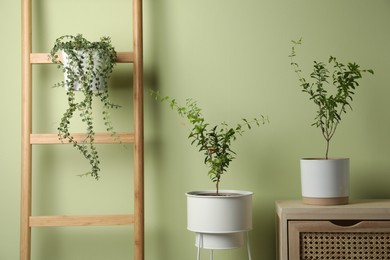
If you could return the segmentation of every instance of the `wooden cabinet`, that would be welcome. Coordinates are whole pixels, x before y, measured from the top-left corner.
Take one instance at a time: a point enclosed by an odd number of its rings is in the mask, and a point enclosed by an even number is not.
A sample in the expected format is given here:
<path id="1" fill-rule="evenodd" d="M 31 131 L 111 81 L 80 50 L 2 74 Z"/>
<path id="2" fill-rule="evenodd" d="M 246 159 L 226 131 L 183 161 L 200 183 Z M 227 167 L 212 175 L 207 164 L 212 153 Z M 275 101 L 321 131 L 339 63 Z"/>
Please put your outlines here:
<path id="1" fill-rule="evenodd" d="M 349 205 L 333 206 L 317 206 L 307 205 L 298 200 L 294 201 L 276 201 L 277 247 L 277 255 L 279 260 L 318 259 L 390 259 L 390 200 L 376 200 L 352 201 Z"/>

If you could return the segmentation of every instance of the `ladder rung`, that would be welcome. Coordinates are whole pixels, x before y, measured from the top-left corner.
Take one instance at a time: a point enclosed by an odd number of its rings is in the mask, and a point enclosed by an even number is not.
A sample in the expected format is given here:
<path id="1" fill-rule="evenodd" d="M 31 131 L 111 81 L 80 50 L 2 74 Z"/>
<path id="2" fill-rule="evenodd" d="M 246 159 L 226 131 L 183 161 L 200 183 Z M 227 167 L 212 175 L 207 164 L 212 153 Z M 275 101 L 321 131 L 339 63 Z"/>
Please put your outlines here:
<path id="1" fill-rule="evenodd" d="M 81 216 L 30 216 L 29 221 L 29 227 L 47 227 L 52 226 L 50 227 L 59 226 L 100 226 L 123 225 L 129 225 L 134 224 L 134 215 L 130 214 L 124 215 L 103 215 Z"/>
<path id="2" fill-rule="evenodd" d="M 48 64 L 52 63 L 51 59 L 49 57 L 49 53 L 31 53 L 30 56 L 30 63 L 33 64 Z M 134 56 L 133 52 L 117 52 L 117 57 L 116 62 L 119 63 L 133 63 L 134 61 Z M 59 58 L 60 60 L 62 59 L 61 54 L 59 54 Z"/>
<path id="3" fill-rule="evenodd" d="M 133 63 L 134 61 L 134 53 L 132 52 L 117 52 L 117 57 L 116 62 L 119 63 Z"/>
<path id="4" fill-rule="evenodd" d="M 130 143 L 134 143 L 134 133 L 117 133 L 116 135 L 118 138 L 111 136 L 111 133 L 96 133 L 95 136 L 94 143 L 99 144 L 107 144 Z M 66 140 L 60 141 L 57 134 L 30 134 L 30 144 L 69 144 Z M 70 135 L 72 135 L 77 142 L 81 142 L 85 139 L 86 135 L 85 133 L 74 133 Z"/>

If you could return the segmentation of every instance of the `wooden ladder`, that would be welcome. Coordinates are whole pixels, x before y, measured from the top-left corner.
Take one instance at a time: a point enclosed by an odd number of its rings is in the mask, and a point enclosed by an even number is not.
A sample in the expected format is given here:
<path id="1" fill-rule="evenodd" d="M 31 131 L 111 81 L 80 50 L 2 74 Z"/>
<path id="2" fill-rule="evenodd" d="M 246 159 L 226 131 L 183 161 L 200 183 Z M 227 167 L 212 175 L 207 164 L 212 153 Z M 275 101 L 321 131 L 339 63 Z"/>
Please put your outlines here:
<path id="1" fill-rule="evenodd" d="M 22 117 L 21 178 L 21 217 L 20 260 L 31 260 L 31 227 L 63 226 L 96 226 L 119 225 L 134 225 L 134 260 L 144 260 L 144 180 L 143 176 L 144 168 L 143 101 L 143 54 L 142 31 L 142 0 L 133 0 L 133 52 L 117 52 L 117 63 L 133 63 L 133 98 L 134 128 L 133 133 L 118 133 L 122 143 L 133 143 L 134 147 L 134 213 L 125 215 L 101 215 L 79 216 L 32 216 L 32 146 L 39 144 L 61 144 L 56 134 L 42 134 L 32 133 L 32 64 L 50 64 L 49 53 L 32 53 L 32 0 L 22 0 Z M 119 143 L 109 134 L 96 132 L 95 143 Z M 83 134 L 73 133 L 74 137 L 79 140 L 83 139 Z"/>

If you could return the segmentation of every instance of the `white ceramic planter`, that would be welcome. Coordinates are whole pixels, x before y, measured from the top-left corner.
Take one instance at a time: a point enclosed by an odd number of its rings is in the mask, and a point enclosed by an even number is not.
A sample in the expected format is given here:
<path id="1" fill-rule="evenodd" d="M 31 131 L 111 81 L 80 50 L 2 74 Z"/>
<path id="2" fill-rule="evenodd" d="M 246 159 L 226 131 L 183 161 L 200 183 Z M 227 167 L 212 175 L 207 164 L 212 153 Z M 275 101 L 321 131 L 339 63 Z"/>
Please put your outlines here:
<path id="1" fill-rule="evenodd" d="M 62 51 L 62 61 L 64 65 L 65 68 L 71 66 L 72 66 L 69 62 L 68 54 L 66 52 Z M 99 84 L 96 78 L 93 78 L 92 81 L 91 85 L 91 89 L 94 91 L 101 89 L 101 84 Z M 96 52 L 93 56 L 94 69 L 96 69 L 102 62 L 99 58 Z M 64 74 L 64 81 L 67 88 L 69 88 L 69 85 L 65 83 L 68 81 L 68 73 L 66 69 L 65 69 Z M 79 83 L 80 82 L 75 82 L 74 86 L 74 90 L 79 91 L 81 87 Z M 104 80 L 103 77 L 99 76 L 99 82 L 101 82 Z M 86 58 L 84 58 L 83 61 L 83 66 L 86 65 Z M 76 52 L 81 55 L 84 53 L 81 51 Z"/>
<path id="2" fill-rule="evenodd" d="M 216 191 L 195 191 L 187 193 L 187 228 L 196 233 L 196 246 L 201 248 L 216 249 L 225 249 L 241 247 L 244 241 L 244 233 L 252 229 L 252 192 L 231 190 L 221 190 L 220 194 L 230 194 L 227 196 L 220 196 L 210 195 Z"/>
<path id="3" fill-rule="evenodd" d="M 305 158 L 300 160 L 301 172 L 301 183 L 303 202 L 307 204 L 324 205 L 339 205 L 348 203 L 349 193 L 349 158 L 326 159 Z"/>

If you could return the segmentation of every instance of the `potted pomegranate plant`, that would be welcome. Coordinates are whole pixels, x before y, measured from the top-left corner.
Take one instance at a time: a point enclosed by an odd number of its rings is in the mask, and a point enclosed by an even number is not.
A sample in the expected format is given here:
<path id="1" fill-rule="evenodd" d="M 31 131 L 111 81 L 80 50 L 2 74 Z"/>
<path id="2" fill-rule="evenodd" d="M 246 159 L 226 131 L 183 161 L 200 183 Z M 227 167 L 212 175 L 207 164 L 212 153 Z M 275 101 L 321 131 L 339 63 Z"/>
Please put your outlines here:
<path id="1" fill-rule="evenodd" d="M 196 101 L 192 99 L 187 99 L 185 105 L 179 105 L 177 101 L 168 97 L 161 97 L 157 91 L 153 93 L 158 100 L 167 102 L 173 110 L 177 111 L 180 116 L 188 119 L 192 127 L 188 137 L 193 145 L 204 155 L 204 162 L 209 168 L 208 174 L 211 180 L 215 185 L 215 190 L 209 190 L 193 191 L 186 193 L 187 199 L 187 228 L 196 233 L 196 245 L 198 248 L 219 249 L 225 249 L 242 247 L 245 237 L 245 233 L 252 229 L 252 192 L 248 191 L 230 190 L 226 190 L 220 189 L 220 185 L 221 177 L 226 173 L 231 162 L 235 157 L 236 153 L 232 150 L 231 146 L 238 136 L 242 136 L 244 132 L 253 128 L 252 126 L 260 126 L 268 122 L 268 117 L 262 116 L 249 120 L 245 119 L 231 127 L 225 122 L 215 125 L 207 123 Z"/>
<path id="2" fill-rule="evenodd" d="M 302 43 L 301 39 L 297 41 L 292 41 L 293 44 L 291 54 L 289 55 L 294 72 L 297 74 L 302 92 L 308 94 L 310 99 L 314 102 L 317 112 L 313 126 L 320 128 L 326 144 L 325 155 L 323 158 L 304 158 L 300 160 L 301 172 L 301 181 L 303 202 L 307 204 L 324 205 L 332 205 L 347 204 L 349 199 L 349 158 L 332 158 L 328 156 L 329 152 L 330 142 L 336 131 L 342 119 L 342 115 L 346 113 L 348 109 L 352 109 L 351 103 L 356 90 L 359 85 L 358 81 L 362 78 L 363 73 L 375 73 L 370 69 L 361 69 L 359 65 L 354 62 L 349 62 L 346 64 L 341 63 L 335 57 L 330 56 L 328 63 L 314 61 L 313 67 L 313 71 L 310 75 L 311 83 L 302 76 L 302 72 L 298 64 L 295 60 L 296 56 L 296 47 Z M 334 88 L 328 92 L 330 87 Z"/>

